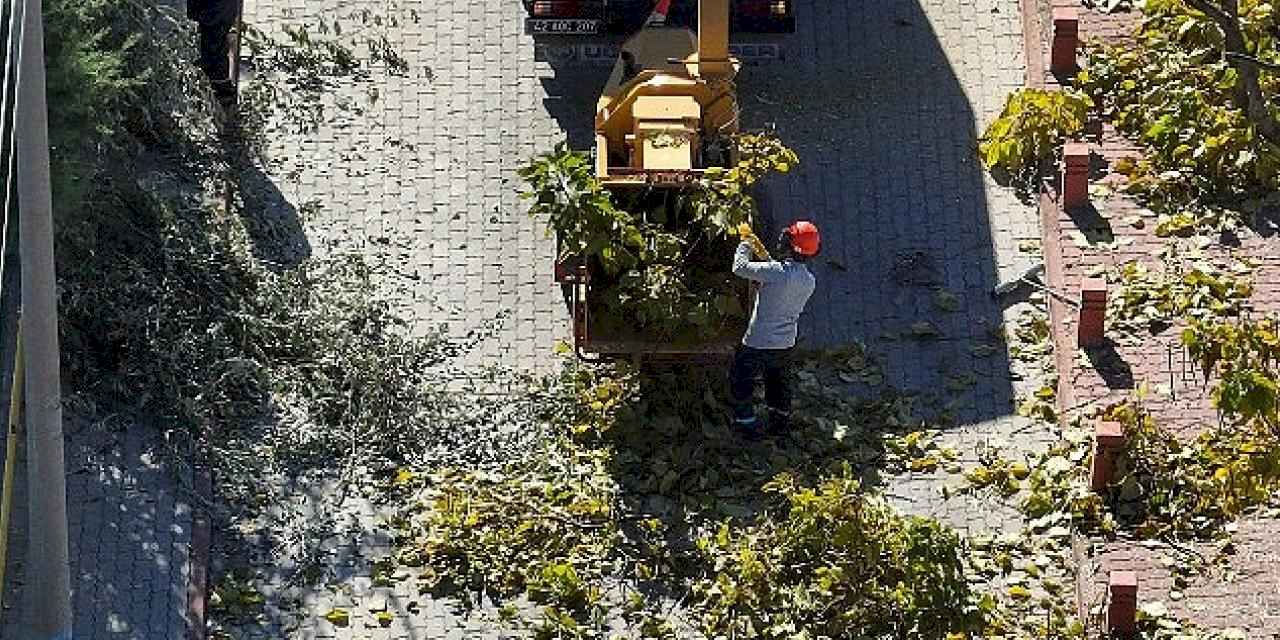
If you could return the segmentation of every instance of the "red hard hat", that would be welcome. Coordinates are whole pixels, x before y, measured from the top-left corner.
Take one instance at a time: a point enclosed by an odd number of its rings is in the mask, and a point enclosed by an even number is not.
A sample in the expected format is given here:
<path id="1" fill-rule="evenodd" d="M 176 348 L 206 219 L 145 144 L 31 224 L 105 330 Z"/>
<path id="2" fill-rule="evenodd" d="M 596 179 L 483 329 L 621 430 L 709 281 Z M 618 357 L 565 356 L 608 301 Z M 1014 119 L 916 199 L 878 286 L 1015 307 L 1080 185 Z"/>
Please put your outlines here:
<path id="1" fill-rule="evenodd" d="M 786 229 L 791 239 L 792 248 L 800 255 L 813 256 L 818 253 L 820 245 L 820 236 L 817 228 L 812 222 L 802 220 L 795 222 Z"/>

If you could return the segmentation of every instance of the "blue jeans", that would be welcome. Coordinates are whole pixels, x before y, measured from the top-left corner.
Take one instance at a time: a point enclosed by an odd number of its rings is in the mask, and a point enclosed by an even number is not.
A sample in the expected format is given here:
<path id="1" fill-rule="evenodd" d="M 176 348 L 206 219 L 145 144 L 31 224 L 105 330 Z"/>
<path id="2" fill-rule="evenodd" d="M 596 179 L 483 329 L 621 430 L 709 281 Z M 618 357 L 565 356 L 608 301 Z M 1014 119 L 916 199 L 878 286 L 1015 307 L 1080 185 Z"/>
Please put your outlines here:
<path id="1" fill-rule="evenodd" d="M 731 392 L 734 404 L 735 422 L 743 428 L 752 429 L 756 427 L 755 411 L 752 400 L 757 376 L 763 373 L 766 403 L 769 415 L 769 429 L 774 430 L 786 430 L 789 426 L 792 399 L 789 378 L 792 349 L 769 350 L 740 346 L 734 357 L 730 372 Z"/>

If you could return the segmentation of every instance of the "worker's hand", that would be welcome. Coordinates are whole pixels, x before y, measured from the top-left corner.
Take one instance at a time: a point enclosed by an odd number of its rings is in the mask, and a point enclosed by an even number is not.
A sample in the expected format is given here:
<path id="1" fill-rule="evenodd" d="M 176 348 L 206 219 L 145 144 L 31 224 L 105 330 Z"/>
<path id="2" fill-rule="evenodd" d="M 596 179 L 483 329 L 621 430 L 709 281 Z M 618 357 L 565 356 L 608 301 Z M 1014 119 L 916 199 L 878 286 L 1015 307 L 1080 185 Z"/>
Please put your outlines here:
<path id="1" fill-rule="evenodd" d="M 741 241 L 747 243 L 751 248 L 753 253 L 757 259 L 764 260 L 770 260 L 771 258 L 766 248 L 753 231 L 749 223 L 743 222 L 736 228 Z"/>

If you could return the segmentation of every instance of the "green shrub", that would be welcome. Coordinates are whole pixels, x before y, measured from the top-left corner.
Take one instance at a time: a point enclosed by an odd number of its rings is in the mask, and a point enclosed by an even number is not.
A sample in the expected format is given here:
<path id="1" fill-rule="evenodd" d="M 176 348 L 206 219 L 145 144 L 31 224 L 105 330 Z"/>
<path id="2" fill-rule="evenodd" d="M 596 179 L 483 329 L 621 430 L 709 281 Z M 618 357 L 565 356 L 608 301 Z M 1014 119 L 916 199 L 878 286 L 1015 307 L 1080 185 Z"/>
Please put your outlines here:
<path id="1" fill-rule="evenodd" d="M 802 632 L 806 637 L 935 638 L 980 628 L 983 616 L 976 599 L 972 598 L 965 576 L 961 538 L 932 519 L 899 516 L 882 498 L 867 494 L 848 474 L 828 479 L 815 488 L 800 486 L 786 473 L 765 486 L 786 500 L 783 512 L 748 529 L 735 531 L 725 524 L 716 535 L 697 540 L 715 573 L 694 585 L 695 605 L 703 611 L 704 631 L 713 636 L 791 638 Z"/>
<path id="2" fill-rule="evenodd" d="M 988 126 L 979 141 L 979 152 L 983 163 L 990 169 L 999 169 L 1019 180 L 1029 180 L 1037 175 L 1044 162 L 1052 157 L 1065 138 L 1079 134 L 1084 128 L 1088 109 L 1093 105 L 1084 95 L 1071 91 L 1053 91 L 1025 88 L 1014 92 L 1008 97 L 1000 116 Z"/>
<path id="3" fill-rule="evenodd" d="M 1141 161 L 1117 163 L 1116 171 L 1130 177 L 1124 190 L 1142 197 L 1145 204 L 1162 214 L 1182 217 L 1179 227 L 1232 229 L 1241 216 L 1226 214 L 1218 209 L 1256 209 L 1280 184 L 1280 149 L 1260 137 L 1240 106 L 1238 73 L 1223 57 L 1223 35 L 1216 23 L 1181 0 L 1149 0 L 1143 7 L 1144 16 L 1132 39 L 1122 45 L 1092 44 L 1088 49 L 1084 69 L 1076 77 L 1076 85 L 1096 101 L 1101 112 L 1118 130 L 1145 147 Z M 1271 4 L 1249 0 L 1239 3 L 1240 23 L 1247 47 L 1257 58 L 1275 63 L 1280 57 L 1273 31 L 1275 14 Z M 1262 92 L 1273 97 L 1280 88 L 1274 73 L 1262 72 Z"/>

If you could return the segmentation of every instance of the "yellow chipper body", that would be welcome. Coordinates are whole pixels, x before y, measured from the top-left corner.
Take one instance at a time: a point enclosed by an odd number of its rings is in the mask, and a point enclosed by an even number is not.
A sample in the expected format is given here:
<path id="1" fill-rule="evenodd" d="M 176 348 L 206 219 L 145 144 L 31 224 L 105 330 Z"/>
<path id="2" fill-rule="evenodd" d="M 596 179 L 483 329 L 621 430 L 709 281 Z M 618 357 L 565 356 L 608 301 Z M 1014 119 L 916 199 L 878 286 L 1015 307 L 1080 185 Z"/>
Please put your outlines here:
<path id="1" fill-rule="evenodd" d="M 700 0 L 697 34 L 686 28 L 665 26 L 665 13 L 672 0 L 661 0 L 645 27 L 626 42 L 595 109 L 595 167 L 597 177 L 605 188 L 614 192 L 640 189 L 675 190 L 692 187 L 707 167 L 728 167 L 737 159 L 728 138 L 738 132 L 738 105 L 733 81 L 741 65 L 729 55 L 729 0 Z M 572 309 L 575 352 L 583 359 L 614 358 L 722 358 L 732 353 L 742 331 L 736 328 L 721 339 L 691 342 L 656 341 L 615 323 L 603 325 L 595 319 L 592 275 L 586 264 L 571 257 L 557 261 L 556 278 L 563 286 Z M 751 305 L 750 290 L 742 286 L 743 305 Z"/>
<path id="2" fill-rule="evenodd" d="M 741 64 L 729 55 L 729 0 L 700 0 L 698 8 L 698 33 L 685 28 L 662 25 L 667 2 L 662 2 L 649 23 L 625 43 L 597 105 L 595 119 L 596 175 L 607 188 L 631 185 L 683 185 L 693 181 L 704 167 L 727 165 L 726 145 L 721 140 L 738 131 L 738 106 L 734 81 Z"/>

